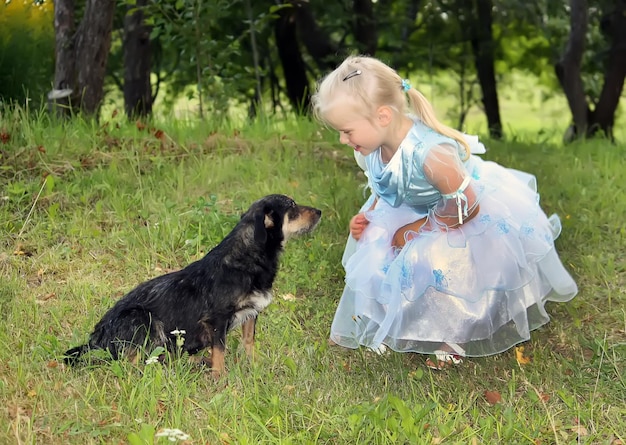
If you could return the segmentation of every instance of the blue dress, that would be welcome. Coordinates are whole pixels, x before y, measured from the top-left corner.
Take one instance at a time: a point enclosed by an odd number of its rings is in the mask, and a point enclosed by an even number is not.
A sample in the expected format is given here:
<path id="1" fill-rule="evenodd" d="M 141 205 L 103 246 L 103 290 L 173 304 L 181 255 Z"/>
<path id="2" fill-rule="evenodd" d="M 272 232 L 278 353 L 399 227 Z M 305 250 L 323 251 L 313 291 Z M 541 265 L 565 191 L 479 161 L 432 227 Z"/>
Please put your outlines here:
<path id="1" fill-rule="evenodd" d="M 349 236 L 342 262 L 346 273 L 346 284 L 331 327 L 331 340 L 349 349 L 361 346 L 377 349 L 384 345 L 401 352 L 435 353 L 445 343 L 461 346 L 464 356 L 484 356 L 498 353 L 530 338 L 530 332 L 548 322 L 549 316 L 544 307 L 547 301 L 568 301 L 577 294 L 577 286 L 560 261 L 553 242 L 562 230 L 557 215 L 548 216 L 540 209 L 535 176 L 480 159 L 476 154 L 485 152 L 477 137 L 466 136 L 473 153 L 465 160 L 465 149 L 454 140 L 438 133 L 414 119 L 414 125 L 391 160 L 384 164 L 379 149 L 365 157 L 356 153 L 358 163 L 365 171 L 372 194 L 361 209 L 370 221 L 358 242 Z M 401 250 L 392 248 L 391 241 L 398 228 L 425 216 L 429 223 L 412 236 Z M 462 220 L 475 208 L 480 209 L 472 219 Z"/>

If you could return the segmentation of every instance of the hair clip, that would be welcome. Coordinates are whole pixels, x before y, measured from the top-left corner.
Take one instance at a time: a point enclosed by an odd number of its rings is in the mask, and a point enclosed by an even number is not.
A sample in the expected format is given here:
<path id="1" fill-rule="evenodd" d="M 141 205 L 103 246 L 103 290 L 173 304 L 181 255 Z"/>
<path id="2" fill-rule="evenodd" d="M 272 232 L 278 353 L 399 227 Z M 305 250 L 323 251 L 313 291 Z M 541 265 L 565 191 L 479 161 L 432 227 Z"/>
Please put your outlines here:
<path id="1" fill-rule="evenodd" d="M 345 81 L 351 78 L 359 75 L 363 73 L 362 72 L 360 69 L 358 69 L 351 72 L 343 78 L 343 81 Z"/>
<path id="2" fill-rule="evenodd" d="M 411 89 L 411 85 L 408 79 L 402 79 L 401 84 L 401 85 L 403 92 L 406 92 L 410 90 Z"/>

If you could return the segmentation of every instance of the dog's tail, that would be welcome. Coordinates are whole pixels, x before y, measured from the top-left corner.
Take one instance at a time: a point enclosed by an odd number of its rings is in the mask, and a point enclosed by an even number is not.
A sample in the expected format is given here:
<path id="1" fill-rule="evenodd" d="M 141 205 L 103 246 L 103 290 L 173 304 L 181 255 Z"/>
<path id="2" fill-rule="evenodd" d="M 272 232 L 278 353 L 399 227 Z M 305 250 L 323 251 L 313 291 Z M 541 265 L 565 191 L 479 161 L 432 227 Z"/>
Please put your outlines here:
<path id="1" fill-rule="evenodd" d="M 73 366 L 77 365 L 80 360 L 81 356 L 90 350 L 89 344 L 85 344 L 80 346 L 72 348 L 66 351 L 63 358 L 64 362 L 68 365 Z"/>

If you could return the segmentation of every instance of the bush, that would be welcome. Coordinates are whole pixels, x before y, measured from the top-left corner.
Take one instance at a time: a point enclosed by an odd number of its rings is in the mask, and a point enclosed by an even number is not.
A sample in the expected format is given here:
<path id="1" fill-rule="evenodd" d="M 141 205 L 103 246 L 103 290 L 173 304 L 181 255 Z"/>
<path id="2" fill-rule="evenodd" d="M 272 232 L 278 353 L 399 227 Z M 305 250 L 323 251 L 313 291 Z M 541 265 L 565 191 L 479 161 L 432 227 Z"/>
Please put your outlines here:
<path id="1" fill-rule="evenodd" d="M 7 3 L 0 1 L 0 102 L 25 104 L 29 98 L 37 101 L 37 106 L 44 98 L 46 93 L 51 89 L 54 73 L 54 51 L 55 47 L 53 1 L 12 0 Z"/>

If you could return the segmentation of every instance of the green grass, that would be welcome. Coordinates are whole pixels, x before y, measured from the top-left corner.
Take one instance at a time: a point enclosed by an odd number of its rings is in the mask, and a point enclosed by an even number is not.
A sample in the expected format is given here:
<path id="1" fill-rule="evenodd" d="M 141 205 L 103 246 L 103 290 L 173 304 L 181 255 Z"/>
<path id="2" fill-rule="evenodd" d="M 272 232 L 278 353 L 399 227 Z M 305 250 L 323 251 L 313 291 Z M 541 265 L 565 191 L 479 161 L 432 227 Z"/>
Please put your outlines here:
<path id="1" fill-rule="evenodd" d="M 190 435 L 189 444 L 431 443 L 615 444 L 626 442 L 626 394 L 625 233 L 626 197 L 623 175 L 626 146 L 594 141 L 566 146 L 520 142 L 488 142 L 487 159 L 537 174 L 544 210 L 561 214 L 565 230 L 556 243 L 563 260 L 579 284 L 581 293 L 570 303 L 548 305 L 553 322 L 533 333 L 524 350 L 532 361 L 521 366 L 512 350 L 497 356 L 467 360 L 463 366 L 444 372 L 429 371 L 421 355 L 393 353 L 385 356 L 329 346 L 328 331 L 343 285 L 342 255 L 349 219 L 363 202 L 363 178 L 348 149 L 339 146 L 335 136 L 305 121 L 289 124 L 274 122 L 219 129 L 177 121 L 156 125 L 165 135 L 113 121 L 99 125 L 75 122 L 62 126 L 50 125 L 44 117 L 29 119 L 18 111 L 0 116 L 0 131 L 10 135 L 8 143 L 0 143 L 0 303 L 2 318 L 0 334 L 0 443 L 39 444 L 168 443 L 167 439 L 154 437 L 154 432 L 173 427 Z M 162 366 L 118 362 L 71 370 L 58 361 L 67 348 L 85 341 L 94 324 L 114 301 L 140 282 L 198 258 L 224 236 L 253 199 L 274 192 L 289 194 L 301 203 L 321 207 L 324 219 L 313 235 L 288 242 L 275 285 L 275 301 L 259 318 L 257 337 L 258 360 L 251 364 L 241 351 L 238 331 L 230 333 L 226 358 L 227 374 L 218 382 L 183 358 Z M 498 403 L 490 404 L 490 393 L 502 396 Z"/>

